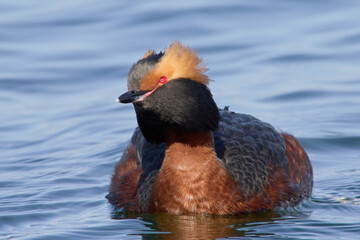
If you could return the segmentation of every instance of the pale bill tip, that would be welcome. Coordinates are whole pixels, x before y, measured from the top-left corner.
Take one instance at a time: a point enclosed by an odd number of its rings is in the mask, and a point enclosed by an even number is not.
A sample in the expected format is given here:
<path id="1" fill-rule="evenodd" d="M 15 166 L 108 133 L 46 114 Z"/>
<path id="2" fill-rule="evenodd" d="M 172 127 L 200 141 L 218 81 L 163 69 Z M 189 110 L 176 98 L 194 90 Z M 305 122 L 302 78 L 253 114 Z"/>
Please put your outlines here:
<path id="1" fill-rule="evenodd" d="M 117 103 L 120 103 L 120 101 L 118 97 L 116 100 Z"/>

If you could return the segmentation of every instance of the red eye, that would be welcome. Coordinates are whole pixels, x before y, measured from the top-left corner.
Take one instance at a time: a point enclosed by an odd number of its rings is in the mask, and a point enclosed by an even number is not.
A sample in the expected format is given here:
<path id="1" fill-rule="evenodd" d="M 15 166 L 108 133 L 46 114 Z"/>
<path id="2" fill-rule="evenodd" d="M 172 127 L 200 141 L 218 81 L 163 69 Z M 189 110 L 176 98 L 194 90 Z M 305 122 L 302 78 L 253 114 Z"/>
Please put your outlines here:
<path id="1" fill-rule="evenodd" d="M 160 77 L 159 82 L 159 83 L 164 84 L 167 82 L 167 77 L 164 76 Z"/>

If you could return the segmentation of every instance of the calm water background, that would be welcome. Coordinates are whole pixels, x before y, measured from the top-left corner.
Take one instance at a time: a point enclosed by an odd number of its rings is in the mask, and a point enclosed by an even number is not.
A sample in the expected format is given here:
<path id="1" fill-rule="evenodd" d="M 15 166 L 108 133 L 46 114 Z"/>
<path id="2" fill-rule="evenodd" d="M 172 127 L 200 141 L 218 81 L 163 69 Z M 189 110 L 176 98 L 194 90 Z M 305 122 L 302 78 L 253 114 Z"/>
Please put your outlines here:
<path id="1" fill-rule="evenodd" d="M 233 237 L 283 239 L 359 239 L 360 235 L 360 1 L 303 0 L 219 1 L 50 1 L 46 0 L 20 1 L 0 1 L 0 239 L 205 239 Z M 219 106 L 230 105 L 231 110 L 251 114 L 298 137 L 308 152 L 313 164 L 315 185 L 312 199 L 295 209 L 232 217 L 208 217 L 193 215 L 148 214 L 137 216 L 114 211 L 105 199 L 114 165 L 120 157 L 136 125 L 135 115 L 131 105 L 116 104 L 114 99 L 126 90 L 126 78 L 129 68 L 149 49 L 162 50 L 174 40 L 180 40 L 196 49 L 210 68 L 209 75 L 214 81 L 209 85 Z"/>

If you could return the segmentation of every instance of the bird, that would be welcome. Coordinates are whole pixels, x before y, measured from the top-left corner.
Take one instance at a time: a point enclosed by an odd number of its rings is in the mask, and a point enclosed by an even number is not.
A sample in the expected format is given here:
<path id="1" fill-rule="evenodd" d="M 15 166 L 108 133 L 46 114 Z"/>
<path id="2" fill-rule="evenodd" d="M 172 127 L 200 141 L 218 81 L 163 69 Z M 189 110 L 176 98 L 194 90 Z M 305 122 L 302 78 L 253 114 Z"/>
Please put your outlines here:
<path id="1" fill-rule="evenodd" d="M 138 125 L 133 134 L 129 143 L 120 160 L 116 165 L 107 196 L 108 201 L 117 208 L 140 213 L 158 213 L 231 215 L 294 207 L 311 196 L 313 185 L 313 171 L 309 157 L 299 142 L 294 136 L 276 129 L 271 125 L 251 115 L 230 111 L 228 106 L 222 109 L 218 108 L 208 86 L 210 79 L 205 73 L 208 69 L 195 50 L 183 44 L 179 41 L 175 41 L 165 48 L 164 52 L 149 51 L 131 67 L 127 80 L 128 91 L 117 98 L 117 102 L 133 104 Z"/>

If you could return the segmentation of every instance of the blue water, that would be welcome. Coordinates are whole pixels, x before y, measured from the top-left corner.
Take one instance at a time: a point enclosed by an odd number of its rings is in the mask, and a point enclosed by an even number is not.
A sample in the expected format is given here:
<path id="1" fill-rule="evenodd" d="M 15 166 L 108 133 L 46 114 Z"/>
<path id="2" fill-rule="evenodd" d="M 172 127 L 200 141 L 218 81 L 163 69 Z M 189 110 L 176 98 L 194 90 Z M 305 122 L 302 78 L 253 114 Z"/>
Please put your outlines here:
<path id="1" fill-rule="evenodd" d="M 212 239 L 216 238 L 323 239 L 358 239 L 360 235 L 360 9 L 360 1 L 310 0 L 178 1 L 100 1 L 90 0 L 67 1 L 30 0 L 26 1 L 0 1 L 0 239 Z M 149 49 L 162 50 L 176 39 L 195 48 L 210 68 L 209 75 L 214 81 L 209 85 L 219 107 L 230 105 L 230 110 L 251 114 L 298 137 L 310 156 L 314 170 L 314 189 L 312 198 L 295 209 L 229 217 L 159 214 L 132 215 L 114 211 L 105 198 L 114 166 L 120 157 L 136 125 L 135 115 L 131 105 L 116 104 L 114 99 L 126 90 L 126 78 L 129 68 Z"/>

